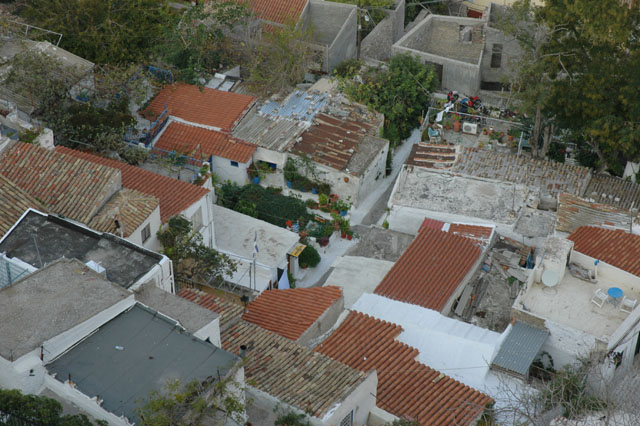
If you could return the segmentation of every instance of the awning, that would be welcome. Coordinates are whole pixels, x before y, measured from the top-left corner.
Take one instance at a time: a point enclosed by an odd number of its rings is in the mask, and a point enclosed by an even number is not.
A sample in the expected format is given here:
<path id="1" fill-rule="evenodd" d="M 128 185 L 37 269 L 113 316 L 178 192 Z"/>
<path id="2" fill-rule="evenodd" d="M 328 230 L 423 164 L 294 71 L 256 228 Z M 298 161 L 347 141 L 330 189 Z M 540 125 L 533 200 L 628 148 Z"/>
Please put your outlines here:
<path id="1" fill-rule="evenodd" d="M 512 374 L 516 374 L 521 376 L 526 377 L 532 363 L 540 351 L 549 334 L 548 330 L 539 329 L 517 321 L 512 327 L 509 333 L 505 338 L 497 354 L 492 363 L 491 367 L 500 369 Z"/>

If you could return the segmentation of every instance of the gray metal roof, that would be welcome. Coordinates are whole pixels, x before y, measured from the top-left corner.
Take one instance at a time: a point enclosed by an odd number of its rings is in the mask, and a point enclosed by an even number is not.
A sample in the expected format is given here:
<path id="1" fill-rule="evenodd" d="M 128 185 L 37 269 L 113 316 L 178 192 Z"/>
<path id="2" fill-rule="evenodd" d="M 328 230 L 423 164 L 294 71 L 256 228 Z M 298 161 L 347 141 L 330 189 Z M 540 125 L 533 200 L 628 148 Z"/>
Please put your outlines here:
<path id="1" fill-rule="evenodd" d="M 132 421 L 137 421 L 136 409 L 142 406 L 152 390 L 163 390 L 168 380 L 179 380 L 184 384 L 197 380 L 203 381 L 208 378 L 224 377 L 240 358 L 232 354 L 194 337 L 177 326 L 175 322 L 136 303 L 130 310 L 119 315 L 72 349 L 47 366 L 48 371 L 61 381 L 67 380 L 69 376 L 79 390 L 90 397 L 98 396 L 103 400 L 102 407 L 113 414 L 125 416 Z"/>
<path id="2" fill-rule="evenodd" d="M 530 366 L 540 351 L 549 334 L 547 330 L 536 328 L 520 322 L 516 322 L 512 327 L 509 333 L 505 338 L 497 354 L 492 363 L 492 367 L 496 367 L 524 376 L 526 376 Z"/>
<path id="3" fill-rule="evenodd" d="M 310 124 L 297 120 L 293 120 L 285 118 L 275 118 L 261 115 L 253 109 L 241 121 L 233 131 L 233 136 L 240 139 L 256 144 L 261 147 L 281 152 L 286 151 L 289 146 L 294 144 L 296 139 L 304 129 L 305 130 Z"/>

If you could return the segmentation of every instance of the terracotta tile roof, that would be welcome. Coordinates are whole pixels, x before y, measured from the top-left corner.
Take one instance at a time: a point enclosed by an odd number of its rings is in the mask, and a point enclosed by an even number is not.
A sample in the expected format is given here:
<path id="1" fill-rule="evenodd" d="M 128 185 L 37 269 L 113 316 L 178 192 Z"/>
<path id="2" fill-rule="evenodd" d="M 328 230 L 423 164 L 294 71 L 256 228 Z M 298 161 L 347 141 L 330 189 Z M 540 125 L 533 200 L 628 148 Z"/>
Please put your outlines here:
<path id="1" fill-rule="evenodd" d="M 608 204 L 623 209 L 633 209 L 637 212 L 640 207 L 640 185 L 624 179 L 602 174 L 598 174 L 593 176 L 584 194 L 584 198 L 595 201 L 593 202 Z"/>
<path id="2" fill-rule="evenodd" d="M 438 311 L 442 310 L 481 254 L 481 249 L 467 238 L 438 230 L 426 228 L 420 232 L 376 288 L 374 293 L 396 300 L 417 305 Z"/>
<path id="3" fill-rule="evenodd" d="M 454 146 L 446 145 L 419 143 L 413 145 L 409 156 L 406 162 L 408 164 L 421 167 L 436 169 L 450 169 L 455 164 L 456 158 L 456 149 Z"/>
<path id="4" fill-rule="evenodd" d="M 167 177 L 118 161 L 59 146 L 56 151 L 95 163 L 118 169 L 122 172 L 122 187 L 129 189 L 133 189 L 146 194 L 152 195 L 159 199 L 161 220 L 163 224 L 174 216 L 180 213 L 209 193 L 207 189 L 192 184 Z"/>
<path id="5" fill-rule="evenodd" d="M 44 206 L 3 175 L 0 173 L 0 239 L 15 224 L 27 209 L 33 208 L 46 213 Z"/>
<path id="6" fill-rule="evenodd" d="M 640 276 L 640 236 L 628 233 L 621 230 L 612 230 L 601 228 L 588 226 L 584 226 L 579 228 L 569 235 L 568 239 L 574 241 L 574 250 L 604 262 L 637 276 Z"/>
<path id="7" fill-rule="evenodd" d="M 295 341 L 310 327 L 318 320 L 323 313 L 342 297 L 342 289 L 333 285 L 328 287 L 300 288 L 285 290 L 273 290 L 265 291 L 247 306 L 247 311 L 242 315 L 243 320 L 250 322 L 263 328 Z"/>
<path id="8" fill-rule="evenodd" d="M 177 117 L 190 122 L 215 127 L 227 131 L 231 131 L 257 98 L 231 92 L 227 92 L 206 88 L 200 89 L 197 85 L 175 84 L 162 89 L 151 102 L 145 111 L 150 111 L 156 116 L 163 112 L 166 105 L 170 115 Z"/>
<path id="9" fill-rule="evenodd" d="M 420 227 L 418 232 L 420 232 L 424 229 L 431 229 L 442 230 L 442 229 L 445 224 L 445 222 L 433 219 L 427 218 L 425 218 L 422 223 Z"/>
<path id="10" fill-rule="evenodd" d="M 241 345 L 247 346 L 244 367 L 246 381 L 256 388 L 273 396 L 283 402 L 309 412 L 314 416 L 321 418 L 334 406 L 343 400 L 366 378 L 365 374 L 281 336 L 244 321 L 241 321 L 222 334 L 221 338 L 224 350 L 239 354 Z"/>
<path id="11" fill-rule="evenodd" d="M 303 10 L 307 3 L 307 0 L 235 0 L 241 4 L 246 4 L 260 19 L 281 24 L 285 24 L 291 19 L 297 23 Z"/>
<path id="12" fill-rule="evenodd" d="M 340 362 L 362 371 L 376 370 L 378 375 L 377 406 L 397 416 L 418 421 L 422 425 L 444 426 L 459 425 L 470 425 L 484 410 L 486 405 L 493 401 L 490 397 L 416 361 L 419 351 L 395 339 L 403 331 L 400 326 L 357 312 L 351 312 L 344 322 L 315 350 Z"/>
<path id="13" fill-rule="evenodd" d="M 248 163 L 251 159 L 257 147 L 256 145 L 234 138 L 227 134 L 199 127 L 189 125 L 177 122 L 171 122 L 154 145 L 156 147 L 168 151 L 176 151 L 192 157 L 208 161 L 210 156 L 215 156 L 224 158 L 242 163 Z"/>
<path id="14" fill-rule="evenodd" d="M 556 230 L 564 232 L 572 232 L 581 226 L 587 226 L 591 225 L 626 230 L 631 230 L 632 216 L 628 210 L 624 210 L 610 205 L 596 203 L 568 194 L 559 194 L 558 202 Z"/>
<path id="15" fill-rule="evenodd" d="M 198 289 L 186 287 L 182 287 L 177 295 L 201 306 L 219 314 L 220 316 L 220 329 L 225 330 L 239 321 L 243 311 L 243 307 L 221 297 L 210 294 Z"/>
<path id="16" fill-rule="evenodd" d="M 472 148 L 465 148 L 460 152 L 456 163 L 452 169 L 454 173 L 484 178 L 500 180 L 525 185 L 531 188 L 539 188 L 554 195 L 561 192 L 565 192 L 579 195 L 584 192 L 591 176 L 590 168 L 566 164 L 544 159 L 533 159 L 526 156 L 520 156 L 513 154 L 504 154 Z"/>
<path id="17" fill-rule="evenodd" d="M 123 230 L 123 234 L 125 238 L 129 237 L 152 213 L 159 205 L 158 199 L 153 196 L 142 193 L 138 191 L 127 189 L 122 189 L 112 196 L 110 200 L 104 205 L 88 224 L 89 227 L 101 232 L 106 232 L 119 235 L 119 231 L 115 224 L 115 220 L 119 221 Z"/>
<path id="18" fill-rule="evenodd" d="M 480 225 L 474 225 L 458 223 L 450 223 L 447 232 L 455 235 L 459 235 L 470 239 L 478 243 L 483 246 L 486 246 L 490 242 L 493 231 L 493 227 Z"/>
<path id="19" fill-rule="evenodd" d="M 105 165 L 100 165 L 58 152 L 45 149 L 35 145 L 17 142 L 6 149 L 0 158 L 0 172 L 33 197 L 43 202 L 51 211 L 86 224 L 98 211 L 111 195 L 121 188 L 121 175 L 119 171 Z"/>
<path id="20" fill-rule="evenodd" d="M 366 136 L 371 134 L 375 126 L 367 122 L 348 119 L 341 119 L 321 113 L 316 115 L 313 125 L 301 134 L 301 140 L 293 146 L 292 152 L 299 155 L 310 155 L 314 161 L 338 170 L 344 170 Z"/>

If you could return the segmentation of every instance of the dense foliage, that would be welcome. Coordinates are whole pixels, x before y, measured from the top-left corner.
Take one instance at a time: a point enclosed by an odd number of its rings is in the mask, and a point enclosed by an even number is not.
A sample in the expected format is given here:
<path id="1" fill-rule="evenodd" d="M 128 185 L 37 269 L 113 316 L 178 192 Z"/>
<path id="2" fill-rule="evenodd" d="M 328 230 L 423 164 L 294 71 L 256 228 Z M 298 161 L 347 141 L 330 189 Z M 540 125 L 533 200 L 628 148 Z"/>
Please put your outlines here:
<path id="1" fill-rule="evenodd" d="M 149 52 L 164 38 L 166 28 L 174 28 L 177 24 L 176 12 L 168 6 L 170 2 L 163 0 L 29 0 L 25 2 L 23 16 L 31 24 L 64 34 L 59 46 L 79 56 L 96 63 L 121 64 L 135 62 L 148 58 Z"/>
<path id="2" fill-rule="evenodd" d="M 311 217 L 307 212 L 305 203 L 300 199 L 283 195 L 266 189 L 258 185 L 250 184 L 242 187 L 229 181 L 221 186 L 218 192 L 219 197 L 218 202 L 223 206 L 257 218 L 284 228 L 288 220 L 295 221 L 301 218 L 306 222 Z"/>
<path id="3" fill-rule="evenodd" d="M 63 415 L 63 407 L 59 402 L 53 399 L 42 396 L 30 395 L 24 395 L 18 390 L 12 390 L 0 389 L 0 424 L 27 424 L 55 426 L 93 426 L 94 424 L 84 415 Z M 98 421 L 97 425 L 103 425 L 107 423 Z"/>
<path id="4" fill-rule="evenodd" d="M 432 91 L 437 87 L 437 76 L 431 67 L 421 63 L 417 58 L 407 54 L 393 56 L 388 66 L 368 67 L 361 75 L 363 81 L 342 79 L 342 88 L 348 95 L 356 101 L 361 102 L 384 114 L 385 120 L 383 132 L 385 137 L 390 140 L 393 146 L 397 146 L 403 140 L 410 136 L 412 130 L 420 125 L 419 120 L 428 108 Z"/>
<path id="5" fill-rule="evenodd" d="M 199 231 L 193 228 L 193 224 L 181 214 L 170 219 L 167 226 L 156 235 L 163 246 L 162 252 L 172 260 L 177 278 L 187 278 L 207 283 L 213 280 L 220 281 L 236 271 L 236 263 L 226 255 L 206 246 Z"/>
<path id="6" fill-rule="evenodd" d="M 512 33 L 523 34 L 517 38 L 531 60 L 519 63 L 515 88 L 525 108 L 538 108 L 542 119 L 551 120 L 560 127 L 569 130 L 574 140 L 595 153 L 598 158 L 598 168 L 621 174 L 626 159 L 635 159 L 640 152 L 640 126 L 637 119 L 640 112 L 640 76 L 637 71 L 640 66 L 640 8 L 628 6 L 617 0 L 587 0 L 576 2 L 561 0 L 547 0 L 542 7 L 533 7 L 528 0 L 522 0 L 514 8 L 521 13 L 512 20 Z"/>
<path id="7" fill-rule="evenodd" d="M 142 406 L 136 410 L 142 426 L 203 426 L 237 424 L 244 424 L 245 402 L 233 392 L 233 388 L 240 389 L 241 384 L 234 382 L 232 378 L 221 378 L 213 375 L 203 382 L 193 381 L 184 385 L 178 380 L 168 381 L 164 389 L 152 391 Z"/>
<path id="8" fill-rule="evenodd" d="M 308 245 L 302 252 L 299 257 L 299 263 L 301 267 L 316 267 L 320 262 L 321 258 L 317 250 L 312 246 Z"/>

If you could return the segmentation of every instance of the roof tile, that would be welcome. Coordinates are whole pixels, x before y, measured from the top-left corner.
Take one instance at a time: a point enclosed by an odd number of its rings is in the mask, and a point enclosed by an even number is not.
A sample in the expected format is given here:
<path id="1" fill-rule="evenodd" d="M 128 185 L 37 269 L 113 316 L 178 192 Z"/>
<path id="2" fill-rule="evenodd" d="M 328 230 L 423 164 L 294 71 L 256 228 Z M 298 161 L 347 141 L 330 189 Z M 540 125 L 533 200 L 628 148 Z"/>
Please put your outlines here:
<path id="1" fill-rule="evenodd" d="M 218 296 L 194 288 L 182 287 L 177 295 L 201 306 L 219 314 L 221 316 L 220 321 L 220 329 L 224 331 L 232 325 L 238 322 L 243 311 L 243 307 L 237 304 Z"/>
<path id="2" fill-rule="evenodd" d="M 45 212 L 47 211 L 40 203 L 10 180 L 0 173 L 0 238 L 17 222 L 27 209 L 32 208 Z"/>
<path id="3" fill-rule="evenodd" d="M 636 211 L 640 208 L 640 184 L 635 183 L 625 179 L 603 174 L 597 174 L 592 177 L 584 194 L 585 198 L 591 199 L 596 202 L 611 205 L 623 209 L 632 209 Z"/>
<path id="4" fill-rule="evenodd" d="M 210 156 L 215 156 L 224 158 L 242 163 L 248 163 L 251 159 L 257 147 L 256 145 L 231 137 L 230 135 L 200 127 L 193 126 L 177 122 L 171 122 L 164 131 L 153 147 L 168 151 L 176 151 L 190 156 L 208 161 Z"/>
<path id="5" fill-rule="evenodd" d="M 16 142 L 5 149 L 0 159 L 0 172 L 33 197 L 42 201 L 51 211 L 83 223 L 88 223 L 110 196 L 121 188 L 121 174 L 117 169 L 76 158 L 57 151 L 52 151 L 30 144 Z"/>
<path id="6" fill-rule="evenodd" d="M 209 190 L 192 184 L 167 177 L 115 160 L 97 156 L 92 154 L 58 146 L 55 151 L 66 154 L 94 163 L 118 169 L 122 172 L 122 186 L 129 189 L 133 189 L 143 193 L 152 195 L 159 199 L 161 219 L 162 223 L 166 223 L 170 218 L 180 213 L 208 194 Z"/>
<path id="7" fill-rule="evenodd" d="M 235 0 L 241 4 L 246 4 L 260 19 L 281 24 L 286 24 L 290 19 L 297 23 L 303 10 L 307 3 L 307 0 Z"/>
<path id="8" fill-rule="evenodd" d="M 468 238 L 434 229 L 424 228 L 416 237 L 376 288 L 374 293 L 396 300 L 421 306 L 438 311 L 443 309 L 464 278 L 471 269 L 481 254 L 481 249 Z"/>
<path id="9" fill-rule="evenodd" d="M 253 382 L 252 386 L 304 411 L 309 411 L 312 415 L 322 418 L 332 407 L 341 402 L 366 378 L 365 374 L 319 353 L 315 352 L 288 339 L 245 321 L 240 321 L 221 335 L 224 350 L 240 354 L 242 344 L 247 347 L 244 368 L 246 381 Z"/>
<path id="10" fill-rule="evenodd" d="M 334 285 L 325 287 L 301 288 L 282 290 L 273 290 L 265 291 L 249 304 L 242 318 L 247 321 L 294 341 L 301 337 L 303 333 L 317 321 L 323 313 L 339 300 L 342 295 L 342 290 Z"/>
<path id="11" fill-rule="evenodd" d="M 637 276 L 640 276 L 640 235 L 631 234 L 621 230 L 613 230 L 602 228 L 587 226 L 582 226 L 569 235 L 568 239 L 574 241 L 574 250 L 596 259 L 603 261 L 611 265 Z"/>
<path id="12" fill-rule="evenodd" d="M 628 211 L 610 205 L 595 203 L 569 194 L 561 193 L 558 198 L 556 231 L 572 232 L 581 226 L 586 226 L 593 225 L 598 226 L 607 225 L 608 227 L 626 230 L 631 229 L 632 217 Z"/>
<path id="13" fill-rule="evenodd" d="M 193 123 L 215 127 L 230 132 L 253 104 L 256 98 L 231 92 L 227 92 L 185 84 L 175 84 L 162 89 L 151 102 L 146 110 L 151 112 L 153 116 L 159 115 L 166 107 L 171 115 Z"/>
<path id="14" fill-rule="evenodd" d="M 111 198 L 99 211 L 87 225 L 91 228 L 101 232 L 106 232 L 115 234 L 119 231 L 115 224 L 115 220 L 119 221 L 123 229 L 123 234 L 125 238 L 129 237 L 134 231 L 138 229 L 159 205 L 158 199 L 153 196 L 145 194 L 135 190 L 123 189 L 114 194 Z"/>
<path id="15" fill-rule="evenodd" d="M 412 145 L 411 152 L 406 162 L 406 164 L 434 169 L 450 169 L 455 164 L 456 158 L 456 146 L 436 144 L 429 144 L 422 142 Z"/>
<path id="16" fill-rule="evenodd" d="M 451 378 L 415 360 L 419 353 L 418 350 L 396 340 L 397 336 L 403 331 L 400 326 L 357 312 L 351 312 L 344 321 L 316 350 L 340 362 L 362 371 L 376 370 L 378 375 L 377 406 L 397 416 L 416 420 L 423 425 L 443 426 L 458 425 L 470 425 L 484 410 L 486 405 L 492 402 L 490 397 Z"/>

